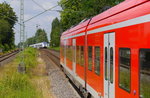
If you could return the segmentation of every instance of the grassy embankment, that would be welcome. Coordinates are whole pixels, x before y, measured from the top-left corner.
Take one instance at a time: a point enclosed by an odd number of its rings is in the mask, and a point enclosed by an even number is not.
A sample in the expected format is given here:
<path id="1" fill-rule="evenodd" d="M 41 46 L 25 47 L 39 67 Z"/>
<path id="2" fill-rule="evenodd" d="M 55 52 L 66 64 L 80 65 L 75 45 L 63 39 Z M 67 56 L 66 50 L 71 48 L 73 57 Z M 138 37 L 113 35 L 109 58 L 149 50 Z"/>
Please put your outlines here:
<path id="1" fill-rule="evenodd" d="M 49 84 L 48 78 L 45 76 L 44 77 L 41 75 L 45 75 L 45 70 L 44 62 L 41 60 L 37 59 L 37 50 L 32 48 L 27 48 L 24 53 L 25 57 L 24 62 L 25 60 L 25 65 L 27 66 L 26 70 L 26 74 L 24 74 L 18 73 L 17 68 L 20 60 L 20 56 L 21 54 L 12 62 L 4 66 L 0 67 L 0 98 L 46 98 L 45 94 L 46 96 L 47 94 L 47 98 L 51 97 L 51 96 L 47 90 L 49 90 L 47 85 Z M 39 68 L 40 66 L 40 70 L 39 72 Z M 42 65 L 44 66 L 41 66 Z"/>

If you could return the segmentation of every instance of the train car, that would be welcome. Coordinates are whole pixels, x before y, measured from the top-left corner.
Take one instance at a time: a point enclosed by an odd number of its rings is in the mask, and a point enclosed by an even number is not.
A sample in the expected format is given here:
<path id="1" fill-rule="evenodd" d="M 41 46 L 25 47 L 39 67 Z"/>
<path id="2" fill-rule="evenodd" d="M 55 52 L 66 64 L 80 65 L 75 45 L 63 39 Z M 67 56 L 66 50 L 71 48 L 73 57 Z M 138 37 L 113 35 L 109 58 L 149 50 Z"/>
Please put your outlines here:
<path id="1" fill-rule="evenodd" d="M 50 45 L 46 42 L 42 42 L 40 43 L 33 44 L 28 46 L 30 47 L 37 48 L 37 49 L 44 48 L 50 47 L 48 46 Z"/>
<path id="2" fill-rule="evenodd" d="M 126 0 L 125 1 L 94 17 L 85 21 L 70 29 L 64 32 L 61 37 L 61 47 L 60 54 L 61 60 L 60 62 L 65 72 L 68 76 L 75 84 L 79 88 L 87 94 L 91 94 L 92 97 L 97 98 L 150 98 L 150 0 Z"/>

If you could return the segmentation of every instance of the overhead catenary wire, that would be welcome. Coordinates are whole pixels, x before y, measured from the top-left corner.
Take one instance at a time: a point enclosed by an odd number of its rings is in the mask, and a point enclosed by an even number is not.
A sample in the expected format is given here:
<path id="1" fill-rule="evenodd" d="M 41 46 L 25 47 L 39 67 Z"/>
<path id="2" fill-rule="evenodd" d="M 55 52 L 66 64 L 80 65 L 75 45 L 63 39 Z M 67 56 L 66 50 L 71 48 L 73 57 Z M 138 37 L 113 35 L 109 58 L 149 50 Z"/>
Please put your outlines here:
<path id="1" fill-rule="evenodd" d="M 41 15 L 48 11 L 54 11 L 52 9 L 58 6 L 60 6 L 60 4 L 58 4 L 48 9 L 43 8 L 42 6 L 33 0 L 31 0 L 35 3 L 40 7 L 44 9 L 44 11 L 36 15 L 25 21 L 23 23 L 27 22 L 39 16 L 40 15 Z M 22 25 L 22 24 L 15 20 L 9 17 L 5 17 L 12 21 L 16 22 L 17 24 Z M 67 1 L 62 3 L 65 4 L 67 2 L 69 1 Z M 4 14 L 0 13 L 1 15 L 5 15 Z M 58 12 L 59 12 L 59 10 L 55 10 Z M 10 1 L 12 2 L 14 0 Z M 15 28 L 14 27 L 14 29 L 15 29 Z"/>
<path id="2" fill-rule="evenodd" d="M 48 9 L 45 9 L 44 7 L 44 11 L 28 19 L 24 21 L 24 23 L 29 21 L 43 14 L 48 11 L 55 11 L 59 12 L 59 10 L 51 10 L 54 8 L 60 5 L 61 4 L 58 4 Z M 8 17 L 7 18 L 9 19 L 15 22 L 16 22 L 16 21 Z M 22 24 L 18 22 L 17 22 L 20 26 Z M 67 1 L 65 2 L 63 3 L 65 4 L 67 2 L 69 2 Z M 34 0 L 32 0 L 32 1 L 36 3 Z M 2 16 L 3 14 L 0 13 Z M 39 6 L 41 6 L 40 4 Z M 38 4 L 38 3 L 37 2 L 37 4 Z"/>
<path id="3" fill-rule="evenodd" d="M 29 21 L 43 14 L 48 11 L 51 11 L 52 9 L 57 7 L 61 5 L 59 4 L 58 4 L 54 6 L 38 14 L 24 21 L 24 23 Z M 64 4 L 68 2 L 67 0 L 66 2 L 62 3 Z"/>
<path id="4" fill-rule="evenodd" d="M 34 16 L 29 19 L 24 21 L 25 22 L 27 22 L 37 17 L 50 10 L 58 6 L 58 5 L 52 7 L 51 8 L 40 13 Z"/>

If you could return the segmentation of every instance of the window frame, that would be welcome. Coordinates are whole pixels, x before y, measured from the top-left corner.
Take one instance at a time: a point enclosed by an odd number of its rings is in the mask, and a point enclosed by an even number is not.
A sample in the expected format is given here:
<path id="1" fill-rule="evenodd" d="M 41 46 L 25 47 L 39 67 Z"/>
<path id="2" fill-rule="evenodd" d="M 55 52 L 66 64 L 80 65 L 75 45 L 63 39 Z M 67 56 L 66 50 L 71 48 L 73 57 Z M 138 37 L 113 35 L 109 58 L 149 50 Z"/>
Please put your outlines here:
<path id="1" fill-rule="evenodd" d="M 118 53 L 118 71 L 119 69 L 118 74 L 118 84 L 119 88 L 120 88 L 129 93 L 131 93 L 131 84 L 132 86 L 131 81 L 131 62 L 132 64 L 131 60 L 132 62 L 131 57 L 132 54 L 131 53 L 131 48 L 121 47 L 117 49 L 119 50 Z M 130 74 L 130 89 L 128 90 L 124 88 L 121 86 L 120 85 L 120 51 L 121 49 L 128 50 L 129 48 L 130 54 L 130 70 L 129 68 Z"/>

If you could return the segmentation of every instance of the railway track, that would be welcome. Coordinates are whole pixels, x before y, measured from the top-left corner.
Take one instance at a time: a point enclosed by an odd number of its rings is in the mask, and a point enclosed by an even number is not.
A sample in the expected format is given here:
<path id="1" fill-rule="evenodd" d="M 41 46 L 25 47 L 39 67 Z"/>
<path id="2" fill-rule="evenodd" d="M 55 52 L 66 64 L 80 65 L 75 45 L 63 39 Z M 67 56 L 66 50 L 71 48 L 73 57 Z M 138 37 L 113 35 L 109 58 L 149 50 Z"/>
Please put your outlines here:
<path id="1" fill-rule="evenodd" d="M 60 98 L 79 98 L 83 97 L 81 93 L 80 91 L 79 93 L 79 89 L 76 88 L 76 87 L 64 73 L 62 70 L 61 65 L 60 67 L 60 63 L 59 52 L 52 50 L 44 49 L 40 49 L 41 52 L 44 52 L 42 53 L 50 59 L 46 61 L 50 62 L 54 62 L 53 63 L 53 66 L 48 66 L 50 67 L 49 70 L 50 68 L 49 73 L 50 75 L 53 74 L 52 77 L 55 78 L 50 81 L 53 82 L 51 81 L 57 82 L 55 83 L 54 84 L 54 85 L 58 83 L 60 87 L 59 87 L 58 91 L 57 90 L 55 94 L 57 95 L 65 96 Z M 69 85 L 66 83 L 70 83 L 69 84 L 73 90 L 71 90 L 67 87 L 69 86 L 65 87 L 63 86 Z M 62 94 L 60 93 L 58 94 L 57 92 L 60 92 L 61 92 L 61 88 L 62 88 Z M 59 78 L 58 81 L 57 80 L 58 79 L 55 80 L 56 77 Z M 65 93 L 67 94 L 63 95 L 64 93 L 64 91 L 66 91 Z M 55 63 L 56 66 L 54 66 Z M 48 64 L 51 65 L 52 65 L 52 64 Z M 57 65 L 57 69 L 56 67 Z M 59 83 L 60 81 L 60 85 Z M 56 96 L 58 97 L 60 96 Z M 67 80 L 69 81 L 66 81 Z"/>
<path id="2" fill-rule="evenodd" d="M 4 64 L 5 64 L 11 60 L 9 59 L 16 55 L 19 51 L 20 50 L 16 50 L 10 53 L 5 54 L 0 56 L 0 66 Z"/>
<path id="3" fill-rule="evenodd" d="M 59 63 L 60 59 L 59 55 L 55 55 L 58 53 L 57 52 L 48 50 L 49 49 L 42 49 L 42 51 L 44 51 L 49 54 L 46 55 L 58 66 L 60 66 L 60 61 Z"/>

